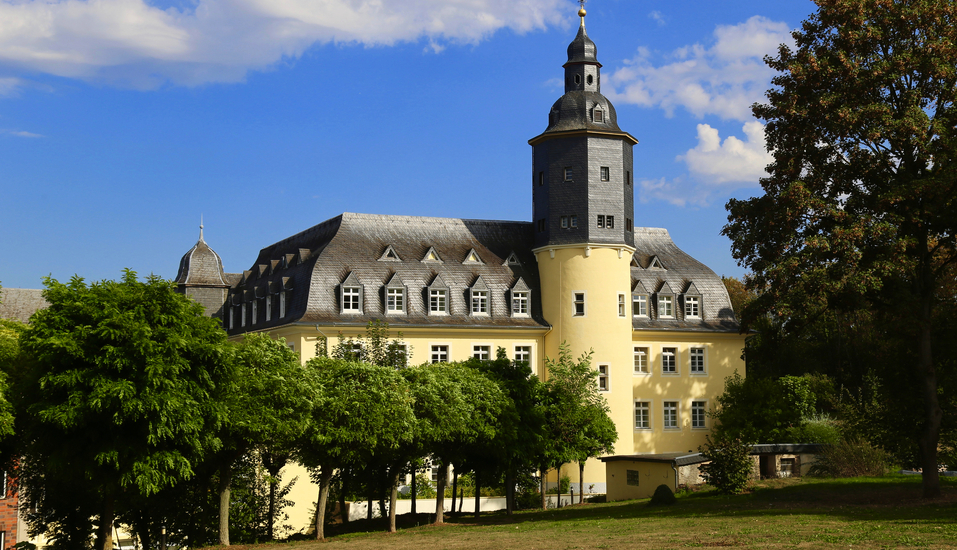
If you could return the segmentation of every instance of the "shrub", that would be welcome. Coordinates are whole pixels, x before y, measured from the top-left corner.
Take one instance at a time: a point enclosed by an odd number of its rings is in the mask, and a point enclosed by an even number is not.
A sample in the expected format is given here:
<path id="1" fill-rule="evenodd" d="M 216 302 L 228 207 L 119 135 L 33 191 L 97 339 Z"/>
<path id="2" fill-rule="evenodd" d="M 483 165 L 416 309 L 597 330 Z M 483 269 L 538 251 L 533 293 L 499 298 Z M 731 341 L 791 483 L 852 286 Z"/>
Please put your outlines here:
<path id="1" fill-rule="evenodd" d="M 677 500 L 671 489 L 666 485 L 661 483 L 656 489 L 648 505 L 656 506 L 661 505 L 671 505 L 676 504 Z"/>
<path id="2" fill-rule="evenodd" d="M 875 447 L 862 438 L 848 438 L 831 445 L 827 445 L 809 470 L 809 475 L 820 477 L 841 477 L 880 476 L 886 474 L 890 468 L 890 455 L 881 449 Z"/>
<path id="3" fill-rule="evenodd" d="M 805 421 L 799 426 L 792 427 L 788 429 L 788 436 L 789 442 L 796 443 L 816 443 L 828 445 L 832 445 L 838 443 L 841 439 L 841 432 L 836 421 L 825 415 L 817 415 Z"/>
<path id="4" fill-rule="evenodd" d="M 700 469 L 702 477 L 719 492 L 727 494 L 734 494 L 742 492 L 748 485 L 752 477 L 753 462 L 750 456 L 751 445 L 739 437 L 735 437 L 725 434 L 714 434 L 714 440 L 710 435 L 706 437 L 706 445 L 698 449 L 710 463 L 702 465 Z"/>

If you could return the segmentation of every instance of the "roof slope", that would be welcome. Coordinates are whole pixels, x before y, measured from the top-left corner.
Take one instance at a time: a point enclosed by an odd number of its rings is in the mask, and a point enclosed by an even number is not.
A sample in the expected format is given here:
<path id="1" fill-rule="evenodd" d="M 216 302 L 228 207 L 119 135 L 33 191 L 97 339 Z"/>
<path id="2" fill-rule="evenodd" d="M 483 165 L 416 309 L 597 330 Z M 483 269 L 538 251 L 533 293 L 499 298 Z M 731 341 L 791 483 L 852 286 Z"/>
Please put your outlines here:
<path id="1" fill-rule="evenodd" d="M 0 291 L 0 318 L 15 320 L 25 323 L 29 322 L 29 318 L 37 311 L 48 307 L 49 303 L 43 298 L 41 289 L 2 288 Z"/>

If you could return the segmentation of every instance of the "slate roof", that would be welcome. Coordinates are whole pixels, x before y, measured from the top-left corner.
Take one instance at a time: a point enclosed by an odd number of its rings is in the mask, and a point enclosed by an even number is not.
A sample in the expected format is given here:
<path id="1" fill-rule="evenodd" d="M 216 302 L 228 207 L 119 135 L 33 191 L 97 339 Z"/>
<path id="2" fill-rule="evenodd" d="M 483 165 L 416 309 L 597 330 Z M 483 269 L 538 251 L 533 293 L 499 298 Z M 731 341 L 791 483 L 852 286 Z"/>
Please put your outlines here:
<path id="1" fill-rule="evenodd" d="M 225 286 L 229 284 L 225 275 L 220 256 L 208 246 L 204 240 L 201 227 L 199 241 L 181 258 L 177 276 L 174 281 L 181 286 L 190 286 L 194 285 L 205 286 Z"/>
<path id="2" fill-rule="evenodd" d="M 636 292 L 643 293 L 642 288 L 649 293 L 649 317 L 633 317 L 633 327 L 637 330 L 645 329 L 662 330 L 739 332 L 739 326 L 733 311 L 729 297 L 722 281 L 711 269 L 696 260 L 675 245 L 666 229 L 656 228 L 636 228 L 634 232 L 636 249 L 631 270 L 632 286 L 641 285 Z M 657 319 L 657 292 L 664 287 L 675 293 L 675 319 Z M 701 296 L 702 319 L 684 319 L 683 296 L 694 285 L 693 293 Z M 662 267 L 654 267 L 653 262 L 655 257 Z"/>
<path id="3" fill-rule="evenodd" d="M 42 296 L 42 289 L 1 288 L 0 291 L 0 318 L 16 320 L 27 323 L 32 314 L 41 309 L 48 307 L 48 303 Z"/>
<path id="4" fill-rule="evenodd" d="M 244 274 L 244 279 L 231 293 L 232 303 L 276 292 L 281 288 L 293 290 L 286 317 L 245 328 L 257 329 L 297 322 L 363 326 L 373 319 L 385 319 L 394 327 L 413 326 L 548 327 L 541 314 L 537 263 L 532 252 L 533 228 L 530 222 L 497 221 L 343 213 L 336 217 L 262 249 L 253 268 Z M 408 310 L 406 314 L 385 314 L 384 287 L 396 273 L 407 288 Z M 363 310 L 361 314 L 341 313 L 340 285 L 353 275 L 363 287 Z M 531 289 L 531 317 L 511 317 L 508 292 L 521 278 Z M 444 316 L 428 315 L 427 288 L 439 277 L 449 288 L 449 314 Z M 469 290 L 480 278 L 489 289 L 490 312 L 486 317 L 469 314 Z M 383 253 L 391 246 L 397 258 L 383 259 Z M 481 262 L 464 262 L 473 249 Z M 513 252 L 518 259 L 518 266 L 506 261 Z M 438 260 L 425 260 L 430 249 L 436 253 Z M 244 330 L 237 326 L 233 332 Z"/>
<path id="5" fill-rule="evenodd" d="M 262 249 L 256 261 L 230 291 L 229 303 L 234 305 L 291 290 L 285 317 L 242 327 L 237 321 L 232 333 L 265 329 L 292 323 L 363 326 L 373 319 L 386 319 L 392 327 L 417 326 L 506 327 L 549 327 L 541 312 L 541 295 L 537 261 L 532 253 L 534 228 L 530 222 L 477 220 L 345 213 Z M 632 267 L 633 284 L 642 283 L 651 296 L 648 309 L 653 309 L 655 292 L 666 282 L 679 294 L 693 284 L 701 296 L 704 317 L 700 320 L 682 319 L 666 320 L 634 318 L 635 330 L 738 331 L 726 290 L 717 274 L 676 247 L 665 229 L 639 228 L 635 230 L 637 267 Z M 340 289 L 346 280 L 362 286 L 362 313 L 342 312 Z M 407 288 L 407 314 L 386 314 L 385 288 L 400 283 Z M 449 287 L 449 315 L 428 315 L 428 287 Z M 530 318 L 513 317 L 510 312 L 509 289 L 531 289 Z M 469 289 L 483 285 L 489 288 L 490 312 L 487 316 L 470 315 Z M 647 268 L 652 257 L 657 257 L 665 269 Z M 466 262 L 473 249 L 480 261 Z M 431 250 L 439 259 L 427 259 Z M 519 263 L 506 261 L 514 254 Z"/>

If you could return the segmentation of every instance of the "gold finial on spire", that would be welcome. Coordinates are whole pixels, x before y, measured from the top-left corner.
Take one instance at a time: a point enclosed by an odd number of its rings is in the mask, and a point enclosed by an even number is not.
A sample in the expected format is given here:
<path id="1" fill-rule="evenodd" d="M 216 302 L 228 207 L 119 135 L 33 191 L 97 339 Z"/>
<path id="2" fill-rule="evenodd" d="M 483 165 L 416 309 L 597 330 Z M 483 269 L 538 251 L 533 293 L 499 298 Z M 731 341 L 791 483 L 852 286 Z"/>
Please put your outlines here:
<path id="1" fill-rule="evenodd" d="M 587 0 L 578 0 L 581 7 L 578 13 L 581 19 L 581 26 L 584 26 L 584 19 L 586 15 L 586 10 L 584 9 L 584 5 L 586 1 Z"/>

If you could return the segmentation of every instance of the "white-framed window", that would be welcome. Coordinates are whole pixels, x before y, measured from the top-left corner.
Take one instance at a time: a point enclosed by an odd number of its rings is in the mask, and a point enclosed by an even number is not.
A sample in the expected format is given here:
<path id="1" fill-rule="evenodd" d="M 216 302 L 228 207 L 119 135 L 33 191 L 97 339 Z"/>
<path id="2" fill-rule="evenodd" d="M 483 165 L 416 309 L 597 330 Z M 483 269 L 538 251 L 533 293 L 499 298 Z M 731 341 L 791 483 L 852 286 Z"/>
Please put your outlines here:
<path id="1" fill-rule="evenodd" d="M 573 228 L 577 228 L 578 226 L 577 219 L 577 215 L 572 215 L 569 217 L 570 227 Z"/>
<path id="2" fill-rule="evenodd" d="M 531 361 L 531 346 L 514 346 L 514 361 L 517 363 L 522 362 L 530 365 Z"/>
<path id="3" fill-rule="evenodd" d="M 577 292 L 573 294 L 573 316 L 585 316 L 585 292 Z"/>
<path id="4" fill-rule="evenodd" d="M 648 299 L 647 295 L 641 294 L 634 294 L 633 297 L 633 315 L 635 316 L 648 317 Z"/>
<path id="5" fill-rule="evenodd" d="M 669 295 L 658 295 L 658 318 L 674 318 L 673 301 L 673 296 Z"/>
<path id="6" fill-rule="evenodd" d="M 481 360 L 490 360 L 490 345 L 473 345 L 473 358 Z"/>
<path id="7" fill-rule="evenodd" d="M 279 292 L 279 317 L 283 319 L 286 315 L 286 311 L 287 293 L 285 292 Z"/>
<path id="8" fill-rule="evenodd" d="M 610 180 L 610 171 L 609 167 L 600 167 L 600 177 L 601 181 L 606 182 Z M 600 111 L 596 111 L 596 115 L 600 113 Z"/>
<path id="9" fill-rule="evenodd" d="M 241 327 L 245 327 L 246 325 L 246 320 L 247 316 L 246 311 L 246 305 L 244 302 L 241 306 Z"/>
<path id="10" fill-rule="evenodd" d="M 402 313 L 406 311 L 405 289 L 400 287 L 386 289 L 387 307 L 386 306 L 387 313 Z"/>
<path id="11" fill-rule="evenodd" d="M 685 301 L 685 318 L 700 318 L 700 298 L 696 296 L 685 296 L 684 303 Z"/>
<path id="12" fill-rule="evenodd" d="M 690 366 L 689 370 L 691 374 L 704 374 L 706 371 L 706 360 L 705 349 L 701 347 L 693 347 L 689 349 L 690 362 Z"/>
<path id="13" fill-rule="evenodd" d="M 430 359 L 431 363 L 448 362 L 449 356 L 449 345 L 431 345 L 431 352 Z"/>
<path id="14" fill-rule="evenodd" d="M 677 374 L 677 348 L 671 347 L 663 347 L 661 354 L 661 360 L 662 374 Z"/>
<path id="15" fill-rule="evenodd" d="M 430 291 L 429 308 L 430 314 L 437 315 L 446 314 L 448 310 L 447 293 L 447 289 L 431 289 Z"/>
<path id="16" fill-rule="evenodd" d="M 676 401 L 663 401 L 663 428 L 672 430 L 676 429 L 680 429 L 678 418 L 679 418 L 679 403 Z"/>
<path id="17" fill-rule="evenodd" d="M 408 343 L 389 343 L 389 350 L 395 352 L 397 366 L 407 366 L 410 362 Z"/>
<path id="18" fill-rule="evenodd" d="M 258 322 L 258 300 L 254 299 L 251 303 L 251 320 L 250 324 L 253 325 Z"/>
<path id="19" fill-rule="evenodd" d="M 626 302 L 624 293 L 618 293 L 618 317 L 626 317 Z"/>
<path id="20" fill-rule="evenodd" d="M 516 317 L 527 317 L 529 314 L 529 293 L 526 291 L 512 291 L 511 298 L 512 296 L 512 315 Z"/>
<path id="21" fill-rule="evenodd" d="M 287 346 L 290 350 L 295 351 L 296 349 L 295 343 L 291 342 L 287 342 Z"/>
<path id="22" fill-rule="evenodd" d="M 560 224 L 561 228 L 567 228 L 568 226 L 568 220 L 567 216 L 560 216 Z"/>
<path id="23" fill-rule="evenodd" d="M 610 365 L 606 364 L 598 364 L 597 367 L 598 373 L 597 382 L 599 391 L 604 392 L 610 391 Z"/>
<path id="24" fill-rule="evenodd" d="M 691 427 L 694 429 L 702 429 L 706 428 L 706 409 L 707 405 L 706 401 L 691 401 Z"/>
<path id="25" fill-rule="evenodd" d="M 565 167 L 564 170 L 564 181 L 568 182 L 573 181 L 573 171 L 572 167 Z"/>
<path id="26" fill-rule="evenodd" d="M 2 480 L 2 487 L 0 487 L 0 499 L 6 499 L 8 496 L 8 472 L 4 469 Z M 2 544 L 0 544 L 0 548 L 3 548 Z"/>
<path id="27" fill-rule="evenodd" d="M 473 315 L 488 315 L 488 290 L 471 290 L 471 297 L 472 302 L 471 307 L 471 311 Z"/>
<path id="28" fill-rule="evenodd" d="M 360 287 L 342 287 L 342 307 L 343 313 L 357 313 L 361 312 L 360 291 Z"/>
<path id="29" fill-rule="evenodd" d="M 363 357 L 363 348 L 361 343 L 357 342 L 353 342 L 351 343 L 345 344 L 346 348 L 347 359 L 354 361 L 361 361 Z"/>
<path id="30" fill-rule="evenodd" d="M 648 358 L 648 348 L 646 347 L 634 346 L 634 374 L 645 375 L 650 374 Z"/>
<path id="31" fill-rule="evenodd" d="M 605 226 L 610 229 L 614 228 L 614 216 L 610 215 L 606 215 L 605 218 Z"/>
<path id="32" fill-rule="evenodd" d="M 651 405 L 650 401 L 645 401 L 635 400 L 635 430 L 651 430 L 651 421 L 650 417 Z"/>
<path id="33" fill-rule="evenodd" d="M 268 294 L 265 298 L 265 321 L 268 322 L 272 320 L 272 309 L 273 296 Z"/>
<path id="34" fill-rule="evenodd" d="M 597 227 L 600 228 L 604 228 L 605 226 L 605 216 L 603 215 L 597 215 Z"/>
<path id="35" fill-rule="evenodd" d="M 230 330 L 234 329 L 235 325 L 235 306 L 230 306 L 229 311 L 229 328 Z"/>

